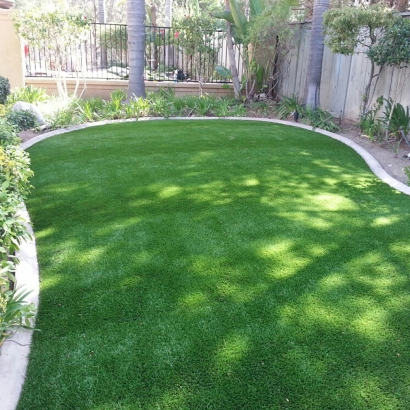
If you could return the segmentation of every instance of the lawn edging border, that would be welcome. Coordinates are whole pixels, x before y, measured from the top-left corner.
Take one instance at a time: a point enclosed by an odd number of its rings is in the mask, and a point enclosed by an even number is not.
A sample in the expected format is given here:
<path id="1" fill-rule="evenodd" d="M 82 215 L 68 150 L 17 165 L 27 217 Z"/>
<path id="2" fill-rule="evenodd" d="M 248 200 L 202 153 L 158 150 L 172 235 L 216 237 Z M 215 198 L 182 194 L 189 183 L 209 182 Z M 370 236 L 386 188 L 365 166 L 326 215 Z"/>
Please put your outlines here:
<path id="1" fill-rule="evenodd" d="M 20 395 L 25 379 L 33 331 L 23 330 L 17 331 L 12 339 L 3 344 L 0 356 L 0 404 L 1 410 L 14 410 L 17 406 Z M 410 187 L 395 179 L 388 174 L 374 157 L 359 145 L 349 139 L 337 134 L 303 124 L 274 119 L 260 118 L 234 117 L 219 118 L 215 117 L 173 117 L 168 120 L 220 120 L 253 121 L 273 123 L 301 128 L 319 133 L 339 141 L 355 150 L 365 161 L 376 176 L 382 181 L 398 191 L 410 196 Z M 27 301 L 38 306 L 39 296 L 39 274 L 35 240 L 28 212 L 24 205 L 22 215 L 26 220 L 33 239 L 22 244 L 17 255 L 20 261 L 16 271 L 16 275 L 19 286 L 25 286 L 26 290 L 32 291 Z M 123 120 L 110 120 L 78 125 L 48 132 L 24 142 L 20 146 L 24 150 L 41 141 L 51 137 L 86 128 L 116 123 L 157 120 L 165 120 L 165 118 L 157 117 Z"/>

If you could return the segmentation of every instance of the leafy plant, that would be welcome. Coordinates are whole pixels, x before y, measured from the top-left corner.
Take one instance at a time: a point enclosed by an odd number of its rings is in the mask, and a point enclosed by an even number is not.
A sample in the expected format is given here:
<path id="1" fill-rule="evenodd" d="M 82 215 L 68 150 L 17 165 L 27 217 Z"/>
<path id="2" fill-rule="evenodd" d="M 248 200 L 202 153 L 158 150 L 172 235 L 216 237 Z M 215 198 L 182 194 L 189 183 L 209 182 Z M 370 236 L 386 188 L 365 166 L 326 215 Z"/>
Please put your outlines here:
<path id="1" fill-rule="evenodd" d="M 328 131 L 335 132 L 339 131 L 340 127 L 335 123 L 332 114 L 325 110 L 320 109 L 319 107 L 313 108 L 303 106 L 295 95 L 291 97 L 283 96 L 281 102 L 277 106 L 275 111 L 279 118 L 284 119 L 293 115 L 295 119 L 301 118 L 306 123 L 314 128 L 320 128 Z"/>
<path id="2" fill-rule="evenodd" d="M 8 96 L 7 101 L 9 105 L 13 104 L 19 101 L 35 104 L 43 102 L 46 102 L 49 98 L 44 89 L 36 87 L 30 85 L 28 86 L 20 87 L 14 91 Z"/>
<path id="3" fill-rule="evenodd" d="M 290 96 L 292 97 L 282 96 L 282 100 L 278 103 L 275 109 L 275 111 L 279 118 L 282 119 L 288 118 L 295 113 L 302 113 L 303 111 L 303 107 L 301 102 L 298 98 L 298 97 L 294 95 Z"/>
<path id="4" fill-rule="evenodd" d="M 16 126 L 19 131 L 27 130 L 33 128 L 37 125 L 37 120 L 35 115 L 31 111 L 27 110 L 16 110 L 10 112 L 7 117 L 7 121 L 12 124 Z"/>
<path id="5" fill-rule="evenodd" d="M 0 118 L 0 146 L 11 145 L 13 144 L 16 145 L 20 142 L 20 139 L 17 134 L 14 126 L 7 122 L 8 121 L 4 118 Z"/>
<path id="6" fill-rule="evenodd" d="M 371 55 L 371 51 L 376 45 L 378 40 L 382 37 L 384 30 L 394 24 L 400 16 L 393 11 L 380 4 L 376 4 L 365 7 L 359 7 L 353 6 L 338 8 L 333 8 L 324 13 L 323 25 L 325 38 L 325 42 L 334 53 L 339 53 L 345 55 L 352 55 L 358 46 L 367 53 Z M 375 60 L 370 59 L 371 64 L 368 82 L 365 86 L 362 109 L 361 110 L 362 114 L 366 113 L 368 107 L 371 87 L 372 83 L 377 76 L 374 74 L 375 70 Z"/>
<path id="7" fill-rule="evenodd" d="M 381 66 L 385 64 L 389 66 L 398 66 L 396 67 L 404 66 L 410 62 L 410 44 L 408 39 L 410 38 L 410 20 L 404 18 L 400 18 L 395 20 L 393 24 L 386 29 L 383 36 L 374 47 L 368 50 L 367 54 L 370 59 L 374 61 L 377 65 Z"/>
<path id="8" fill-rule="evenodd" d="M 33 174 L 29 167 L 30 163 L 28 153 L 22 150 L 16 145 L 0 145 L 0 184 L 3 184 L 7 182 L 7 186 L 2 186 L 2 190 L 8 189 L 7 190 L 18 194 L 21 200 L 25 198 L 31 188 L 29 181 Z"/>
<path id="9" fill-rule="evenodd" d="M 323 110 L 318 107 L 315 108 L 305 107 L 302 113 L 302 115 L 305 119 L 308 125 L 311 125 L 313 129 L 318 128 L 332 132 L 338 132 L 340 129 L 339 125 L 335 123 L 334 119 L 332 114 L 325 110 Z"/>
<path id="10" fill-rule="evenodd" d="M 366 111 L 365 113 L 361 114 L 360 119 L 358 125 L 362 133 L 366 136 L 371 140 L 380 139 L 382 136 L 383 130 L 382 123 L 381 119 L 377 117 L 378 113 L 380 109 L 383 104 L 383 95 L 376 100 L 376 102 L 372 108 Z"/>
<path id="11" fill-rule="evenodd" d="M 393 100 L 390 98 L 385 100 L 385 107 L 384 116 L 382 120 L 386 125 L 388 132 L 396 138 L 403 139 L 409 147 L 410 145 L 410 141 L 408 135 L 410 132 L 410 114 L 408 105 L 406 109 L 399 103 L 394 104 Z"/>
<path id="12" fill-rule="evenodd" d="M 6 104 L 7 98 L 10 93 L 10 84 L 8 79 L 4 77 L 0 76 L 0 104 Z"/>
<path id="13" fill-rule="evenodd" d="M 410 187 L 410 166 L 408 166 L 404 168 L 404 171 L 408 178 L 407 185 L 409 185 Z"/>
<path id="14" fill-rule="evenodd" d="M 0 276 L 0 344 L 7 338 L 20 328 L 30 329 L 35 330 L 33 324 L 36 313 L 36 308 L 34 304 L 26 302 L 25 299 L 31 293 L 28 291 L 24 291 L 20 288 L 12 290 L 6 290 L 9 283 L 6 279 Z"/>

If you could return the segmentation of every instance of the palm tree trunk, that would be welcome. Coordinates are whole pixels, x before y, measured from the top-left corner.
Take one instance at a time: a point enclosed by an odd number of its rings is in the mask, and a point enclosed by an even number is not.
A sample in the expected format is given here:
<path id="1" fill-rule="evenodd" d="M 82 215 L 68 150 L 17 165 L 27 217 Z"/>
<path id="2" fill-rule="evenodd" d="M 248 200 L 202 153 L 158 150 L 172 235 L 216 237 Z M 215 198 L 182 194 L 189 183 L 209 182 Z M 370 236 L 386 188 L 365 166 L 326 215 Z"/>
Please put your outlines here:
<path id="1" fill-rule="evenodd" d="M 98 0 L 98 22 L 105 25 L 106 21 L 105 4 L 105 0 Z M 101 45 L 101 67 L 103 68 L 107 68 L 108 64 L 107 51 L 106 47 L 102 44 Z M 99 34 L 101 38 L 102 29 L 101 31 L 101 26 L 100 25 Z"/>
<path id="2" fill-rule="evenodd" d="M 322 71 L 322 67 L 324 47 L 324 40 L 322 28 L 323 20 L 323 13 L 329 8 L 329 0 L 314 0 L 311 34 L 309 50 L 309 56 L 307 70 L 307 84 L 305 102 L 307 107 L 315 108 L 320 106 L 320 86 Z"/>
<path id="3" fill-rule="evenodd" d="M 238 73 L 236 65 L 235 55 L 233 45 L 233 41 L 231 31 L 231 25 L 227 20 L 227 49 L 229 57 L 230 63 L 230 69 L 234 88 L 234 92 L 235 98 L 239 99 L 240 95 L 240 85 Z M 225 0 L 225 11 L 229 12 L 230 10 L 229 0 Z"/>
<path id="4" fill-rule="evenodd" d="M 144 69 L 145 57 L 145 0 L 127 0 L 128 47 L 129 55 L 129 82 L 127 98 L 130 99 L 134 95 L 138 97 L 145 97 Z"/>

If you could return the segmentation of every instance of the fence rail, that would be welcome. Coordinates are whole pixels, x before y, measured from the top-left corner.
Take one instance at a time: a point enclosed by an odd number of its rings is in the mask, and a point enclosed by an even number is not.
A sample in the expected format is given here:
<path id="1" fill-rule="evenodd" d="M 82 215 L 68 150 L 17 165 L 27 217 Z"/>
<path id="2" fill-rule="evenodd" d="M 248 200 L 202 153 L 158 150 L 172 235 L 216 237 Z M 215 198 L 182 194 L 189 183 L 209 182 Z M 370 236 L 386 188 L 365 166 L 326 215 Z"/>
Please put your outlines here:
<path id="1" fill-rule="evenodd" d="M 28 44 L 25 47 L 26 77 L 56 77 L 59 66 L 66 78 L 109 79 L 128 79 L 129 62 L 127 44 L 127 25 L 115 24 L 91 23 L 82 42 L 73 44 L 65 50 L 50 50 L 46 45 L 39 47 Z M 146 26 L 145 45 L 145 69 L 144 76 L 146 80 L 159 81 L 230 82 L 229 78 L 221 77 L 215 72 L 215 65 L 229 66 L 229 62 L 224 31 L 219 31 L 204 33 L 201 44 L 195 44 L 186 33 L 171 27 Z M 237 65 L 240 72 L 240 60 Z"/>

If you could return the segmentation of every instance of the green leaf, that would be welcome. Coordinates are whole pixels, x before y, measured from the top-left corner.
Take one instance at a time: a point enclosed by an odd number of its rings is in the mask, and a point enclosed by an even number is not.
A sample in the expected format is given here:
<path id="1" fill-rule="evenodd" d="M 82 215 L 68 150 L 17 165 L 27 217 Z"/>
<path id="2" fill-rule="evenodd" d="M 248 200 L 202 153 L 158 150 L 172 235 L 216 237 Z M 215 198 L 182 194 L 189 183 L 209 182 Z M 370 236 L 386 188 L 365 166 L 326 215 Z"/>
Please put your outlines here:
<path id="1" fill-rule="evenodd" d="M 263 0 L 250 0 L 250 13 L 252 17 L 259 16 L 264 11 L 265 7 Z"/>
<path id="2" fill-rule="evenodd" d="M 224 11 L 214 12 L 213 15 L 214 17 L 219 19 L 223 19 L 231 23 L 232 24 L 234 24 L 234 19 L 233 21 L 232 13 Z"/>
<path id="3" fill-rule="evenodd" d="M 219 65 L 215 67 L 215 72 L 216 70 L 217 74 L 223 77 L 232 78 L 232 74 L 230 70 L 227 68 Z"/>
<path id="4" fill-rule="evenodd" d="M 240 32 L 243 37 L 246 36 L 248 23 L 245 15 L 241 10 L 239 3 L 235 0 L 229 0 L 230 5 L 230 9 L 232 14 L 235 26 L 239 29 Z"/>

